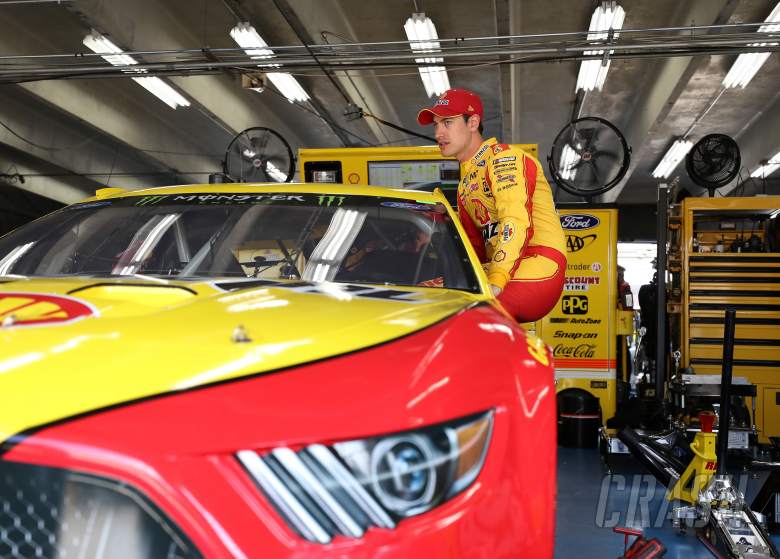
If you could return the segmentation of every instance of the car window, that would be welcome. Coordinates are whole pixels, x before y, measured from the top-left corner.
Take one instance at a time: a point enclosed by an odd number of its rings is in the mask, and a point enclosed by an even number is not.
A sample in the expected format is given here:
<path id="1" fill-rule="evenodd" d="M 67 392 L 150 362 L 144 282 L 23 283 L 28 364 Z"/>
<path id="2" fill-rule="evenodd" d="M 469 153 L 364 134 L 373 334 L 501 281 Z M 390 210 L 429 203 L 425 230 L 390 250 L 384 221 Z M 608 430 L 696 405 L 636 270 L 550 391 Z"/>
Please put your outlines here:
<path id="1" fill-rule="evenodd" d="M 381 197 L 283 193 L 261 194 L 227 194 L 149 195 L 73 205 L 38 220 L 0 239 L 0 276 L 147 276 L 189 278 L 213 278 L 230 277 L 430 286 L 478 291 L 477 281 L 455 227 L 443 204 Z"/>

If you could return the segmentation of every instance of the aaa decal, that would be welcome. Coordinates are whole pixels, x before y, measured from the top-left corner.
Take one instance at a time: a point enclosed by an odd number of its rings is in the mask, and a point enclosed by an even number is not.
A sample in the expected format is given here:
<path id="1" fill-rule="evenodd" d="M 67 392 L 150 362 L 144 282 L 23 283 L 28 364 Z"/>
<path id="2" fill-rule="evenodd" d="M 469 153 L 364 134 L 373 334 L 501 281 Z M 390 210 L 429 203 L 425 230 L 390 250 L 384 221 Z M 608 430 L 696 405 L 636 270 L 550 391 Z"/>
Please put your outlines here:
<path id="1" fill-rule="evenodd" d="M 566 250 L 573 253 L 582 250 L 594 242 L 598 235 L 593 234 L 581 236 L 580 235 L 568 234 L 566 237 Z"/>
<path id="2" fill-rule="evenodd" d="M 0 293 L 0 328 L 6 328 L 22 326 L 40 326 L 70 323 L 88 317 L 98 315 L 98 311 L 88 303 L 71 297 L 47 294 L 18 292 Z"/>

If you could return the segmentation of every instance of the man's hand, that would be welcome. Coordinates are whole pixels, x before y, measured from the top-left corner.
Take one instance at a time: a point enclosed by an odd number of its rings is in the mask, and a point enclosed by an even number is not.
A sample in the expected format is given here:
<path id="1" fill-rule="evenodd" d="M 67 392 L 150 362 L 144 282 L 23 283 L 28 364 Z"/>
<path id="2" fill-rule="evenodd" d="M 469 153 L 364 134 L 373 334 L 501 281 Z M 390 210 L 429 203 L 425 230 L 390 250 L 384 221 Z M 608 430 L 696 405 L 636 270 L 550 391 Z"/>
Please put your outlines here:
<path id="1" fill-rule="evenodd" d="M 498 297 L 502 290 L 501 288 L 493 284 L 491 284 L 490 287 L 494 297 Z"/>

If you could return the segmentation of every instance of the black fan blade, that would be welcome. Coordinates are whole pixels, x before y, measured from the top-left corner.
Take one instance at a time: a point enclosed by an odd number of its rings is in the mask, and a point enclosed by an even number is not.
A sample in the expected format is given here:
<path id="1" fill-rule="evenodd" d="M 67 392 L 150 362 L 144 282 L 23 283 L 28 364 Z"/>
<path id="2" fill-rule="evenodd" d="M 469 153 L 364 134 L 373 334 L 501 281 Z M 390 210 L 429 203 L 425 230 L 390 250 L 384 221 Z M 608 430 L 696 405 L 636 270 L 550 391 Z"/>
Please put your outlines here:
<path id="1" fill-rule="evenodd" d="M 612 151 L 600 150 L 602 151 L 596 151 L 592 153 L 592 158 L 596 160 L 603 158 L 614 160 L 618 160 L 619 158 L 618 154 Z"/>

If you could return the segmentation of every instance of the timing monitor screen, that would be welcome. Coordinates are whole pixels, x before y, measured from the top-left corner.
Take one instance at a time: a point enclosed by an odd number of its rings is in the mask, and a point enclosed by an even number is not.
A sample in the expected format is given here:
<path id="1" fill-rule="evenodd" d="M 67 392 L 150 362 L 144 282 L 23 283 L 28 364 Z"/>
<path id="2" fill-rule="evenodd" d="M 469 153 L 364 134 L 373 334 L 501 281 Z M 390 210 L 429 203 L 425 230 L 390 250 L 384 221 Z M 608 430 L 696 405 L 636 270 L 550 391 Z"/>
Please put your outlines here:
<path id="1" fill-rule="evenodd" d="M 458 184 L 460 179 L 460 169 L 458 161 L 452 160 L 435 160 L 431 161 L 419 160 L 409 160 L 405 161 L 368 161 L 369 184 L 373 185 L 431 191 L 436 187 L 441 187 L 451 204 L 455 204 Z"/>

